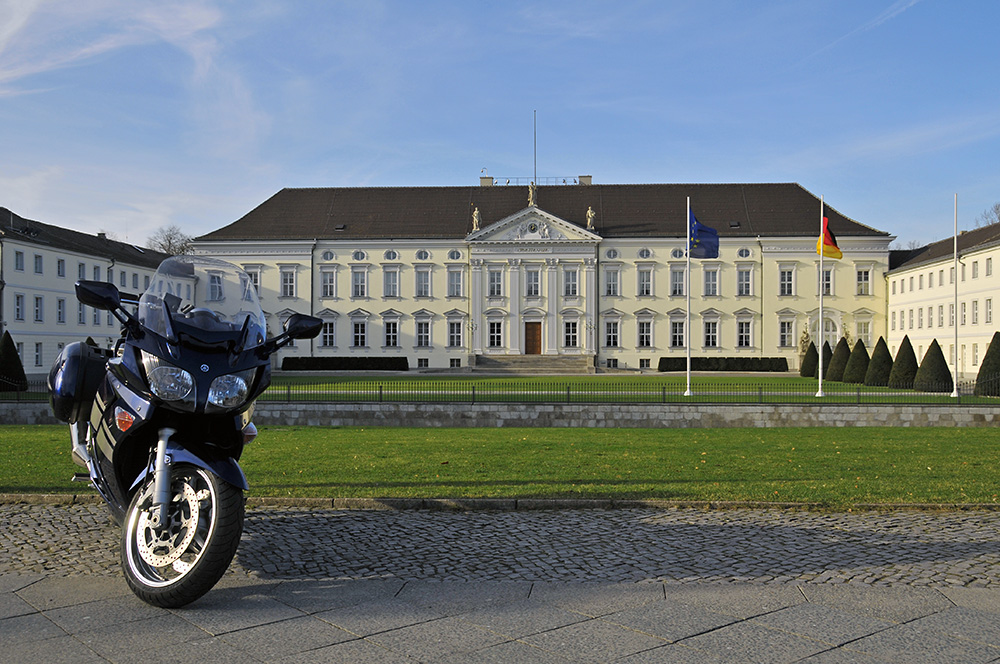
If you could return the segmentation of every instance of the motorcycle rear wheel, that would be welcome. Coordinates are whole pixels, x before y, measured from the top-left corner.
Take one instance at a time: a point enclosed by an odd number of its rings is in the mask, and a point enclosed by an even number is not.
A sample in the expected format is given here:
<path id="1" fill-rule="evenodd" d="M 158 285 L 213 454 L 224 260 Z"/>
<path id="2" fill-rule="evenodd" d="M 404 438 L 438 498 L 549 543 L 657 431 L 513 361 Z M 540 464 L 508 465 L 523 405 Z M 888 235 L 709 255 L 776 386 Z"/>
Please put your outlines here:
<path id="1" fill-rule="evenodd" d="M 152 605 L 165 608 L 177 608 L 193 602 L 209 591 L 223 575 L 234 557 L 243 531 L 244 509 L 242 490 L 222 480 L 213 474 L 189 464 L 179 464 L 171 469 L 171 495 L 165 527 L 158 532 L 150 526 L 153 486 L 152 481 L 134 496 L 129 507 L 122 530 L 121 549 L 121 563 L 128 586 L 140 599 Z"/>

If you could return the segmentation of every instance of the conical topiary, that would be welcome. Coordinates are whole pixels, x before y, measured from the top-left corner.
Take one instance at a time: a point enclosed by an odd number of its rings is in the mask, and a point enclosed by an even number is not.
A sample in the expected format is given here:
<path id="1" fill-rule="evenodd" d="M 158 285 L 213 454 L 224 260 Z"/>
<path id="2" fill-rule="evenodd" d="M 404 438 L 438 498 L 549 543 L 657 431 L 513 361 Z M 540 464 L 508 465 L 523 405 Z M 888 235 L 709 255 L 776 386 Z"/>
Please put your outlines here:
<path id="1" fill-rule="evenodd" d="M 893 361 L 884 338 L 880 337 L 872 354 L 865 377 L 864 382 L 865 386 L 887 386 L 893 365 Z"/>
<path id="2" fill-rule="evenodd" d="M 14 342 L 8 330 L 4 332 L 0 341 L 0 391 L 26 391 L 28 386 L 25 372 Z"/>
<path id="3" fill-rule="evenodd" d="M 910 341 L 907 334 L 903 339 L 901 343 L 892 367 L 889 378 L 888 387 L 896 389 L 911 389 L 913 386 L 913 381 L 918 367 L 916 358 Z"/>
<path id="4" fill-rule="evenodd" d="M 952 376 L 942 351 L 936 339 L 934 339 L 929 347 L 914 377 L 914 389 L 925 392 L 952 392 L 954 385 Z"/>
<path id="5" fill-rule="evenodd" d="M 824 342 L 823 347 L 823 375 L 824 380 L 828 374 L 828 372 L 832 358 L 833 352 L 828 342 Z M 814 378 L 819 378 L 819 362 L 817 362 L 817 366 L 813 373 Z"/>
<path id="6" fill-rule="evenodd" d="M 982 360 L 977 377 L 974 393 L 978 396 L 1000 396 L 1000 331 L 994 333 L 994 335 Z"/>
<path id="7" fill-rule="evenodd" d="M 843 373 L 842 381 L 845 383 L 860 384 L 864 382 L 870 359 L 868 352 L 863 340 L 859 339 L 852 350 Z"/>
<path id="8" fill-rule="evenodd" d="M 814 343 L 810 342 L 807 350 L 803 358 L 800 368 L 800 376 L 805 377 L 813 377 L 816 375 L 818 364 L 818 353 Z"/>
<path id="9" fill-rule="evenodd" d="M 845 337 L 841 337 L 834 351 L 825 379 L 831 381 L 841 381 L 851 352 L 847 341 Z"/>

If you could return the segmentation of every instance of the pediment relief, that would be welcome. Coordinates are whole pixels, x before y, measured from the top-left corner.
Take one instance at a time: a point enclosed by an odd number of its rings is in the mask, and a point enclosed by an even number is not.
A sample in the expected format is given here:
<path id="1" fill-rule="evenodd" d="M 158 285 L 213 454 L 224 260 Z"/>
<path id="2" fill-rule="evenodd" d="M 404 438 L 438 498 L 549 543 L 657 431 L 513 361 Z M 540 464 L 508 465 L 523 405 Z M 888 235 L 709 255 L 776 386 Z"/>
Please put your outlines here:
<path id="1" fill-rule="evenodd" d="M 596 244 L 601 241 L 601 237 L 574 224 L 561 219 L 536 207 L 531 207 L 518 212 L 467 236 L 466 240 L 471 243 L 507 243 L 520 242 L 539 243 L 580 242 Z"/>

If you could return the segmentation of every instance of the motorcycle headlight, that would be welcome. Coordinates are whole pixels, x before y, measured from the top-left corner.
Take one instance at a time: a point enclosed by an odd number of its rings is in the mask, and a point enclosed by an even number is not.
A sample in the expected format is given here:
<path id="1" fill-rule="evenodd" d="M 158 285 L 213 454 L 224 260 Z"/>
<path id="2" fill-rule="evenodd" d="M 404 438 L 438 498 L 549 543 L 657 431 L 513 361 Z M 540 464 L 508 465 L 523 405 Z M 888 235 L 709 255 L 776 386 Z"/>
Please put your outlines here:
<path id="1" fill-rule="evenodd" d="M 142 350 L 142 361 L 152 393 L 165 401 L 179 401 L 189 397 L 194 387 L 194 381 L 190 373 Z"/>
<path id="2" fill-rule="evenodd" d="M 255 370 L 251 369 L 233 374 L 219 376 L 213 380 L 210 386 L 208 397 L 209 404 L 228 409 L 238 407 L 246 401 L 249 393 L 249 385 L 253 378 Z"/>

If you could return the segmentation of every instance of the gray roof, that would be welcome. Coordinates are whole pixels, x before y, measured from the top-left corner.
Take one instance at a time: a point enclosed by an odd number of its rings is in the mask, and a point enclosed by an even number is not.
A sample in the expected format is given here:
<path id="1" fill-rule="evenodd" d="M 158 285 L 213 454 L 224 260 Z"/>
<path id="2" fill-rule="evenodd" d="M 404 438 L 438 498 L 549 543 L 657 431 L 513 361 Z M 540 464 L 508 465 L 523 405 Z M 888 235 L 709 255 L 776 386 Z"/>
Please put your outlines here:
<path id="1" fill-rule="evenodd" d="M 57 250 L 70 251 L 106 259 L 112 259 L 116 262 L 154 269 L 170 255 L 107 238 L 100 235 L 92 235 L 24 218 L 12 212 L 6 208 L 0 207 L 0 237 L 16 239 L 32 244 Z"/>
<path id="2" fill-rule="evenodd" d="M 195 239 L 199 241 L 325 239 L 461 239 L 472 231 L 472 212 L 479 208 L 483 228 L 527 207 L 527 186 L 466 186 L 444 187 L 285 188 L 235 222 Z M 536 203 L 540 209 L 585 228 L 588 207 L 596 212 L 595 231 L 605 238 L 662 237 L 684 237 L 686 232 L 686 198 L 690 196 L 693 212 L 700 223 L 716 229 L 721 237 L 791 236 L 818 236 L 820 199 L 796 183 L 776 184 L 663 184 L 538 186 Z M 826 206 L 831 228 L 837 236 L 890 236 L 886 233 L 853 220 Z"/>
<path id="3" fill-rule="evenodd" d="M 910 268 L 924 264 L 938 261 L 944 258 L 953 257 L 955 248 L 955 237 L 952 236 L 916 249 L 892 251 L 890 255 L 890 269 Z M 984 249 L 994 245 L 1000 244 L 1000 222 L 968 231 L 961 231 L 957 239 L 958 251 L 960 256 L 973 250 Z"/>

